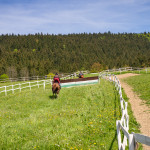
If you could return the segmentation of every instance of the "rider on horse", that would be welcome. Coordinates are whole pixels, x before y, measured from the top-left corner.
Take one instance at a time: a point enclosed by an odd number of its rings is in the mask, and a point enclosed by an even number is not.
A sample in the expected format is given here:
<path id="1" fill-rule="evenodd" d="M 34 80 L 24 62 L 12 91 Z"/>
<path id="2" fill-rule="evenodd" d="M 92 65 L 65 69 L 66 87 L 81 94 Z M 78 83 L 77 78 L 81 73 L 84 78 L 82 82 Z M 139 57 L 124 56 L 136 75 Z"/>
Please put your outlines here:
<path id="1" fill-rule="evenodd" d="M 53 79 L 53 83 L 58 83 L 61 89 L 60 81 L 60 77 L 59 79 L 58 73 L 56 73 Z"/>
<path id="2" fill-rule="evenodd" d="M 83 78 L 83 74 L 80 70 L 79 77 L 79 78 Z"/>

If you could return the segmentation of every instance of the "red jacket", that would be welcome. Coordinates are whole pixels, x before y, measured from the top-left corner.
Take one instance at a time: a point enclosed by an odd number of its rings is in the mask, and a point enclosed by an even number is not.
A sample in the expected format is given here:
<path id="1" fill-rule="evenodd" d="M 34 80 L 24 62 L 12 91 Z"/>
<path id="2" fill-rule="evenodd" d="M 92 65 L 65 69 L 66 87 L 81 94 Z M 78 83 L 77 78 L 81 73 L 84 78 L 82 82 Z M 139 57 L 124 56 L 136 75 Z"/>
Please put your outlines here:
<path id="1" fill-rule="evenodd" d="M 58 75 L 55 75 L 53 79 L 54 81 L 53 80 L 54 83 L 57 82 L 60 84 L 60 79 Z"/>

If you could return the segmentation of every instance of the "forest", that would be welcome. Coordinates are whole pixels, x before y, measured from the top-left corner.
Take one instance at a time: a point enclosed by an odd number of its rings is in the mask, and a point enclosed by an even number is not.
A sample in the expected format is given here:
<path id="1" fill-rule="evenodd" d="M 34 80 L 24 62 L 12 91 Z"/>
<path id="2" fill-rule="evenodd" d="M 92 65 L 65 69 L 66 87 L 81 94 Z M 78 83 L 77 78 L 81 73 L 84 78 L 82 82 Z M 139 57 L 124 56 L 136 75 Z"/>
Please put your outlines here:
<path id="1" fill-rule="evenodd" d="M 49 74 L 50 72 L 55 73 L 55 72 L 62 73 L 69 73 L 80 70 L 100 71 L 104 69 L 109 69 L 129 66 L 136 67 L 150 67 L 150 33 L 146 33 L 146 32 L 138 34 L 136 33 L 119 33 L 115 34 L 110 32 L 103 33 L 91 33 L 69 34 L 65 35 L 59 34 L 58 35 L 38 33 L 37 34 L 19 35 L 10 34 L 0 35 L 0 76 L 4 74 L 11 78 L 19 77 L 36 76 L 43 76 Z"/>

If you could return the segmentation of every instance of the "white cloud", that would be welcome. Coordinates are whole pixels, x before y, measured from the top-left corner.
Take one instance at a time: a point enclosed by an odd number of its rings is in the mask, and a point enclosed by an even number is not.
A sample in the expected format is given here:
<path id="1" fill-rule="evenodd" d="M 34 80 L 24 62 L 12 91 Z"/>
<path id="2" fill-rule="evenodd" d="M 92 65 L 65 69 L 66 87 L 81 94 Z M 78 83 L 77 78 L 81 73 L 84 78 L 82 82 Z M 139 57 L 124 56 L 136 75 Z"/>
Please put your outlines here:
<path id="1" fill-rule="evenodd" d="M 43 32 L 48 33 L 46 32 L 55 33 L 67 33 L 73 32 L 71 33 L 88 32 L 104 32 L 109 30 L 112 32 L 133 32 L 135 24 L 138 30 L 135 30 L 140 32 L 145 31 L 144 26 L 142 30 L 142 24 L 144 25 L 146 23 L 150 25 L 149 17 L 150 9 L 149 5 L 144 5 L 148 3 L 148 0 L 143 0 L 142 2 L 139 0 L 115 0 L 117 1 L 111 0 L 95 0 L 77 1 L 69 1 L 65 0 L 60 2 L 61 1 L 46 1 L 42 3 L 39 1 L 35 3 L 25 4 L 2 5 L 0 4 L 1 9 L 0 10 L 0 34 L 5 33 L 24 33 L 22 34 L 28 33 Z"/>

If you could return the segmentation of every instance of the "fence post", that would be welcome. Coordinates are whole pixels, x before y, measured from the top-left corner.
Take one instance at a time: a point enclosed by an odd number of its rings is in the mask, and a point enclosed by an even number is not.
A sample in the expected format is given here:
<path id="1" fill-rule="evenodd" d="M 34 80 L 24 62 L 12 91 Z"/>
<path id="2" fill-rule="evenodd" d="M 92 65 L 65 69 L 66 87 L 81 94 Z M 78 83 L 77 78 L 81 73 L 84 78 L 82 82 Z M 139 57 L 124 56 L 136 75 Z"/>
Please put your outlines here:
<path id="1" fill-rule="evenodd" d="M 21 93 L 21 84 L 19 82 L 19 88 Z"/>
<path id="2" fill-rule="evenodd" d="M 147 68 L 145 69 L 146 71 L 146 75 L 147 73 Z"/>
<path id="3" fill-rule="evenodd" d="M 133 134 L 129 134 L 129 150 L 135 150 L 135 148 L 134 143 L 135 143 Z"/>
<path id="4" fill-rule="evenodd" d="M 31 91 L 31 86 L 29 81 L 29 86 Z"/>
<path id="5" fill-rule="evenodd" d="M 7 86 L 5 86 L 5 96 L 7 96 L 7 88 L 6 90 Z"/>
<path id="6" fill-rule="evenodd" d="M 45 89 L 45 79 L 44 81 L 44 91 Z"/>
<path id="7" fill-rule="evenodd" d="M 109 74 L 109 80 L 111 83 L 111 74 Z"/>
<path id="8" fill-rule="evenodd" d="M 121 138 L 120 129 L 119 120 L 116 121 L 117 133 L 118 145 L 118 149 L 120 150 L 121 146 Z"/>
<path id="9" fill-rule="evenodd" d="M 76 77 L 76 72 L 74 76 Z"/>
<path id="10" fill-rule="evenodd" d="M 113 76 L 113 84 L 115 80 L 114 79 L 114 73 Z"/>
<path id="11" fill-rule="evenodd" d="M 38 81 L 37 80 L 38 89 L 39 87 Z"/>
<path id="12" fill-rule="evenodd" d="M 99 75 L 98 79 L 99 85 L 100 83 L 100 77 Z"/>
<path id="13" fill-rule="evenodd" d="M 14 95 L 14 89 L 12 84 L 12 92 Z"/>

